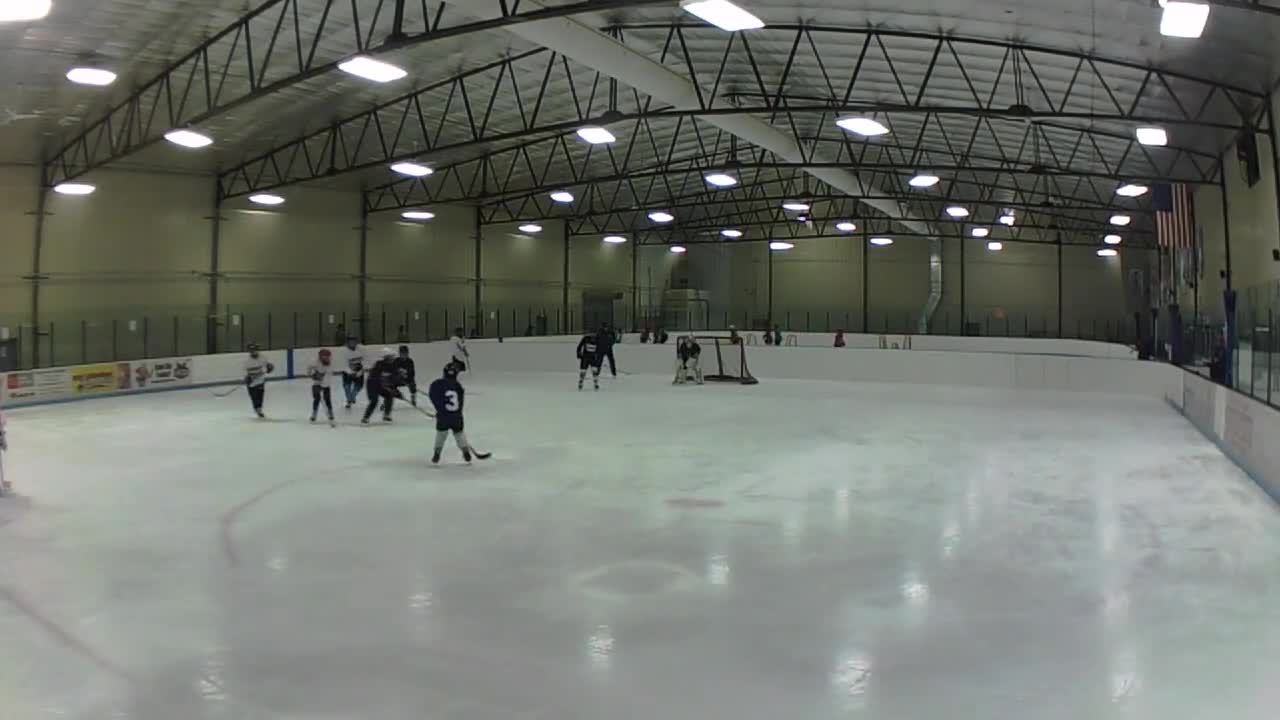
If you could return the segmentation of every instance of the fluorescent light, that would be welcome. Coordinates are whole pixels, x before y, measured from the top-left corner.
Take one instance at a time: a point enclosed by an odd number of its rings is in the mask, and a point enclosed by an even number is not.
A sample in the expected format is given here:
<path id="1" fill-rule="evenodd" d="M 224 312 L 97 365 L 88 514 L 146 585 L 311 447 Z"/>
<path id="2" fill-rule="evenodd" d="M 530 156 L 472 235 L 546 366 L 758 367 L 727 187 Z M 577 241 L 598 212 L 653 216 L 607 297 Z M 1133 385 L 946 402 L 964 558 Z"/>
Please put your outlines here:
<path id="1" fill-rule="evenodd" d="M 836 120 L 836 124 L 843 129 L 866 137 L 883 135 L 889 132 L 888 128 L 879 122 L 871 118 L 861 117 L 847 117 Z"/>
<path id="2" fill-rule="evenodd" d="M 719 187 L 730 187 L 735 185 L 739 182 L 734 176 L 722 173 L 713 173 L 705 176 L 705 181 L 710 184 Z"/>
<path id="3" fill-rule="evenodd" d="M 782 208 L 789 211 L 798 212 L 804 212 L 809 210 L 810 206 L 805 203 L 790 201 L 782 203 Z"/>
<path id="4" fill-rule="evenodd" d="M 971 231 L 971 236 L 975 238 L 984 238 L 990 235 L 990 231 L 987 227 L 974 227 Z"/>
<path id="5" fill-rule="evenodd" d="M 407 76 L 407 72 L 401 68 L 394 65 L 377 60 L 367 56 L 357 56 L 338 64 L 339 69 L 349 74 L 378 83 L 386 83 L 401 79 Z"/>
<path id="6" fill-rule="evenodd" d="M 411 177 L 424 177 L 433 174 L 434 170 L 426 166 L 412 162 L 398 162 L 389 167 L 394 172 Z"/>
<path id="7" fill-rule="evenodd" d="M 1100 257 L 1114 257 L 1118 255 L 1118 251 L 1113 248 L 1103 248 L 1098 250 L 1096 254 Z"/>
<path id="8" fill-rule="evenodd" d="M 844 221 L 836 224 L 836 229 L 842 232 L 854 232 L 857 228 L 855 223 L 848 221 Z"/>
<path id="9" fill-rule="evenodd" d="M 684 11 L 694 15 L 709 23 L 729 32 L 763 28 L 764 24 L 759 18 L 728 0 L 683 0 L 680 5 Z"/>
<path id="10" fill-rule="evenodd" d="M 909 179 L 909 186 L 917 188 L 929 188 L 939 183 L 940 179 L 937 175 L 919 174 Z"/>
<path id="11" fill-rule="evenodd" d="M 627 242 L 627 239 L 624 237 L 615 235 L 604 236 L 603 240 L 605 243 L 614 244 L 621 244 Z"/>
<path id="12" fill-rule="evenodd" d="M 872 237 L 869 241 L 872 245 L 881 246 L 881 247 L 886 246 L 892 245 L 894 241 L 892 238 L 884 237 Z"/>
<path id="13" fill-rule="evenodd" d="M 39 20 L 47 16 L 51 10 L 52 4 L 51 0 L 0 0 L 0 22 L 15 22 Z"/>
<path id="14" fill-rule="evenodd" d="M 572 203 L 574 200 L 574 196 L 570 193 L 566 191 L 557 191 L 550 194 L 550 199 L 555 202 L 560 203 Z"/>
<path id="15" fill-rule="evenodd" d="M 794 248 L 794 244 L 789 242 L 781 241 L 771 241 L 769 245 L 770 250 L 781 251 L 789 250 Z"/>
<path id="16" fill-rule="evenodd" d="M 1010 227 L 1014 225 L 1016 220 L 1015 216 L 1011 213 L 1005 213 L 998 218 L 999 223 Z"/>
<path id="17" fill-rule="evenodd" d="M 724 237 L 734 239 L 743 237 L 743 232 L 739 230 L 733 229 L 723 229 L 720 234 Z"/>
<path id="18" fill-rule="evenodd" d="M 578 129 L 576 133 L 581 139 L 591 144 L 604 144 L 616 142 L 616 137 L 605 128 L 596 126 L 589 126 Z"/>
<path id="19" fill-rule="evenodd" d="M 425 211 L 411 211 L 403 211 L 401 217 L 407 220 L 420 221 L 430 220 L 435 218 L 435 214 L 433 212 Z"/>
<path id="20" fill-rule="evenodd" d="M 1121 227 L 1128 226 L 1131 221 L 1130 215 L 1118 214 L 1112 216 L 1109 220 L 1110 224 Z"/>
<path id="21" fill-rule="evenodd" d="M 1003 244 L 998 241 L 991 241 L 987 243 L 987 249 L 990 251 L 999 251 L 1003 250 Z"/>
<path id="22" fill-rule="evenodd" d="M 116 73 L 104 69 L 85 67 L 76 67 L 69 70 L 66 74 L 68 80 L 77 84 L 95 86 L 106 86 L 112 84 L 117 78 Z"/>
<path id="23" fill-rule="evenodd" d="M 946 208 L 946 214 L 953 218 L 961 218 L 966 217 L 970 214 L 968 209 L 961 206 L 957 206 L 953 205 Z"/>
<path id="24" fill-rule="evenodd" d="M 658 223 L 667 223 L 671 222 L 675 219 L 674 216 L 667 212 L 663 211 L 653 211 L 648 214 L 648 218 L 652 221 Z"/>
<path id="25" fill-rule="evenodd" d="M 1143 185 L 1133 184 L 1127 184 L 1120 187 L 1116 190 L 1116 194 L 1125 197 L 1138 197 L 1148 193 L 1148 187 Z"/>
<path id="26" fill-rule="evenodd" d="M 1165 146 L 1168 142 L 1168 136 L 1165 129 L 1158 127 L 1140 127 L 1135 130 L 1136 137 L 1139 143 L 1145 146 Z"/>
<path id="27" fill-rule="evenodd" d="M 1163 11 L 1160 26 L 1161 34 L 1170 37 L 1199 38 L 1202 34 L 1210 12 L 1210 6 L 1204 3 L 1173 0 L 1161 0 Z"/>
<path id="28" fill-rule="evenodd" d="M 540 233 L 543 228 L 539 225 L 530 223 L 521 225 L 517 228 L 521 231 L 528 234 L 533 234 Z"/>
<path id="29" fill-rule="evenodd" d="M 1104 237 L 1104 243 L 1111 245 L 1116 245 L 1121 244 L 1122 240 L 1121 236 L 1117 234 L 1109 234 Z"/>
<path id="30" fill-rule="evenodd" d="M 54 186 L 53 189 L 57 193 L 65 195 L 88 195 L 94 192 L 96 188 L 93 185 L 81 183 L 67 182 Z"/>
<path id="31" fill-rule="evenodd" d="M 168 131 L 165 135 L 165 139 L 173 144 L 192 149 L 197 149 L 209 146 L 213 143 L 212 138 L 193 131 L 182 129 Z"/>
<path id="32" fill-rule="evenodd" d="M 687 252 L 687 250 L 684 246 L 678 245 L 674 245 L 669 248 L 669 252 L 676 254 L 682 254 Z"/>
<path id="33" fill-rule="evenodd" d="M 248 200 L 256 204 L 270 206 L 282 205 L 285 201 L 284 197 L 272 194 L 262 193 L 249 196 Z"/>

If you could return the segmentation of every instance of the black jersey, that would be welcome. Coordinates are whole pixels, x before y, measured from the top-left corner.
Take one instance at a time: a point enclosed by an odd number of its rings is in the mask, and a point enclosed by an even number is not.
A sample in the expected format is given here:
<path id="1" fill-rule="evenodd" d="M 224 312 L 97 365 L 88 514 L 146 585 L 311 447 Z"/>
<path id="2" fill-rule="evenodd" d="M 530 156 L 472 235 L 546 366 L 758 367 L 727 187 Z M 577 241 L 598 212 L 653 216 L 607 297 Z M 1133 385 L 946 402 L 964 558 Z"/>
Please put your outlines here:
<path id="1" fill-rule="evenodd" d="M 397 357 L 394 362 L 397 372 L 397 385 L 404 386 L 416 387 L 416 368 L 413 359 L 408 357 Z"/>
<path id="2" fill-rule="evenodd" d="M 463 409 L 465 398 L 465 390 L 454 378 L 438 378 L 432 382 L 428 390 L 428 396 L 435 410 L 439 424 L 454 422 L 461 422 L 463 415 Z"/>
<path id="3" fill-rule="evenodd" d="M 688 340 L 678 345 L 677 349 L 678 357 L 683 362 L 700 357 L 701 349 L 700 345 L 695 340 Z"/>
<path id="4" fill-rule="evenodd" d="M 601 362 L 602 350 L 602 346 L 595 335 L 584 335 L 577 347 L 577 357 L 581 360 L 584 365 L 588 365 L 598 366 Z"/>
<path id="5" fill-rule="evenodd" d="M 395 359 L 383 358 L 375 363 L 369 374 L 368 381 L 369 385 L 389 392 L 399 385 L 399 370 Z"/>

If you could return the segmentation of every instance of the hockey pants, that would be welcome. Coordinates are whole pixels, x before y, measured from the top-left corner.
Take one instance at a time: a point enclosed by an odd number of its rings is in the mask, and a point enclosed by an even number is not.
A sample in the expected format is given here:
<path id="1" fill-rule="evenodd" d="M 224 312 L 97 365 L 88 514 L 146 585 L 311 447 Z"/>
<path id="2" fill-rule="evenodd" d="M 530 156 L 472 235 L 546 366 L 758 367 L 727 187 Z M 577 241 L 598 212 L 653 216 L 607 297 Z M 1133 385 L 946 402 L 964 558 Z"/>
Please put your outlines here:
<path id="1" fill-rule="evenodd" d="M 332 420 L 334 416 L 333 411 L 330 388 L 317 385 L 312 385 L 312 396 L 313 400 L 312 409 L 312 419 L 316 416 L 322 401 L 327 411 L 328 417 Z"/>

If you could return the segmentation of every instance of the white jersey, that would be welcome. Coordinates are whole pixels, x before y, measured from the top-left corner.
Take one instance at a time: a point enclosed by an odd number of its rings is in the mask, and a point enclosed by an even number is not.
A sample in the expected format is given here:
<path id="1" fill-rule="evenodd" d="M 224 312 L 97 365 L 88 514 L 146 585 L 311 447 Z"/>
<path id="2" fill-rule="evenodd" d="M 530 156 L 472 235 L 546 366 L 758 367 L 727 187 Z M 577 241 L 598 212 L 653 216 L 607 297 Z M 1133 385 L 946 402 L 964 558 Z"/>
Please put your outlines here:
<path id="1" fill-rule="evenodd" d="M 265 384 L 267 374 L 271 371 L 272 367 L 265 357 L 261 356 L 255 358 L 251 357 L 247 358 L 244 364 L 244 372 L 250 386 L 253 387 L 259 387 Z"/>
<path id="2" fill-rule="evenodd" d="M 460 361 L 464 361 L 469 358 L 469 354 L 465 342 L 463 338 L 455 335 L 451 339 L 453 346 L 452 355 L 453 359 Z"/>
<path id="3" fill-rule="evenodd" d="M 341 347 L 337 352 L 339 361 L 345 373 L 356 375 L 363 375 L 365 368 L 365 348 L 361 345 L 357 344 L 356 348 L 350 348 L 346 346 Z"/>
<path id="4" fill-rule="evenodd" d="M 334 366 L 332 364 L 326 365 L 317 361 L 315 361 L 307 367 L 306 372 L 307 377 L 311 378 L 313 385 L 319 387 L 328 388 L 332 386 L 333 378 L 335 374 Z"/>

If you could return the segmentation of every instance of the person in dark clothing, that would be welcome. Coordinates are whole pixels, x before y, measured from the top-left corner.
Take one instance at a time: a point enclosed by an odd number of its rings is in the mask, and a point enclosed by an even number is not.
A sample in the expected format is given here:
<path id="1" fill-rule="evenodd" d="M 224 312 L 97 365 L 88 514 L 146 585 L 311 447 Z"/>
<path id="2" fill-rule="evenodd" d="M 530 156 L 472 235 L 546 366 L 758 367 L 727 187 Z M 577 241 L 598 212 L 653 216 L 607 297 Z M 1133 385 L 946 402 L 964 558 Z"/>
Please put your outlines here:
<path id="1" fill-rule="evenodd" d="M 410 335 L 406 325 L 399 325 L 397 332 L 397 342 L 402 344 L 410 342 Z"/>
<path id="2" fill-rule="evenodd" d="M 774 335 L 773 339 L 774 341 L 774 345 L 780 347 L 784 344 L 783 336 L 780 330 L 777 325 L 774 325 L 773 331 Z"/>
<path id="3" fill-rule="evenodd" d="M 773 344 L 773 334 L 767 327 L 763 334 L 764 336 L 763 338 L 765 345 L 772 346 Z"/>
<path id="4" fill-rule="evenodd" d="M 659 327 L 656 332 L 654 340 L 655 344 L 665 344 L 667 341 L 669 336 L 667 332 L 663 328 Z"/>
<path id="5" fill-rule="evenodd" d="M 1227 380 L 1227 353 L 1225 343 L 1221 338 L 1219 338 L 1212 355 L 1210 363 L 1210 374 L 1211 380 L 1220 384 L 1226 384 Z"/>
<path id="6" fill-rule="evenodd" d="M 649 343 L 650 339 L 650 331 L 647 325 L 641 332 L 640 337 L 640 343 L 645 344 Z"/>
<path id="7" fill-rule="evenodd" d="M 484 460 L 488 455 L 477 452 L 470 446 L 464 431 L 463 409 L 465 398 L 465 391 L 457 379 L 458 372 L 456 365 L 450 363 L 445 366 L 441 377 L 432 382 L 428 390 L 428 396 L 435 410 L 436 416 L 436 434 L 432 459 L 433 463 L 439 463 L 445 441 L 451 431 L 465 461 L 470 463 L 473 455 Z"/>
<path id="8" fill-rule="evenodd" d="M 842 348 L 846 347 L 845 332 L 843 329 L 838 329 L 835 336 L 834 345 L 835 348 Z"/>
<path id="9" fill-rule="evenodd" d="M 599 391 L 599 377 L 603 360 L 603 351 L 601 343 L 601 334 L 593 335 L 587 332 L 580 340 L 576 350 L 576 355 L 580 362 L 580 369 L 578 385 L 578 389 L 582 391 L 587 371 L 591 370 L 595 390 Z"/>
<path id="10" fill-rule="evenodd" d="M 397 371 L 397 387 L 407 387 L 409 392 L 409 402 L 416 407 L 417 403 L 416 367 L 414 361 L 409 355 L 409 346 L 401 345 L 395 363 Z"/>
<path id="11" fill-rule="evenodd" d="M 609 365 L 612 377 L 617 377 L 616 363 L 613 351 L 613 346 L 617 338 L 606 322 L 601 328 L 597 336 L 597 350 L 601 358 L 600 365 L 603 366 L 603 360 L 607 358 Z"/>
<path id="12" fill-rule="evenodd" d="M 399 375 L 396 354 L 386 347 L 369 373 L 366 383 L 366 389 L 369 403 L 362 419 L 362 424 L 368 424 L 381 399 L 383 406 L 383 422 L 391 422 L 394 399 L 398 392 L 397 388 Z"/>

